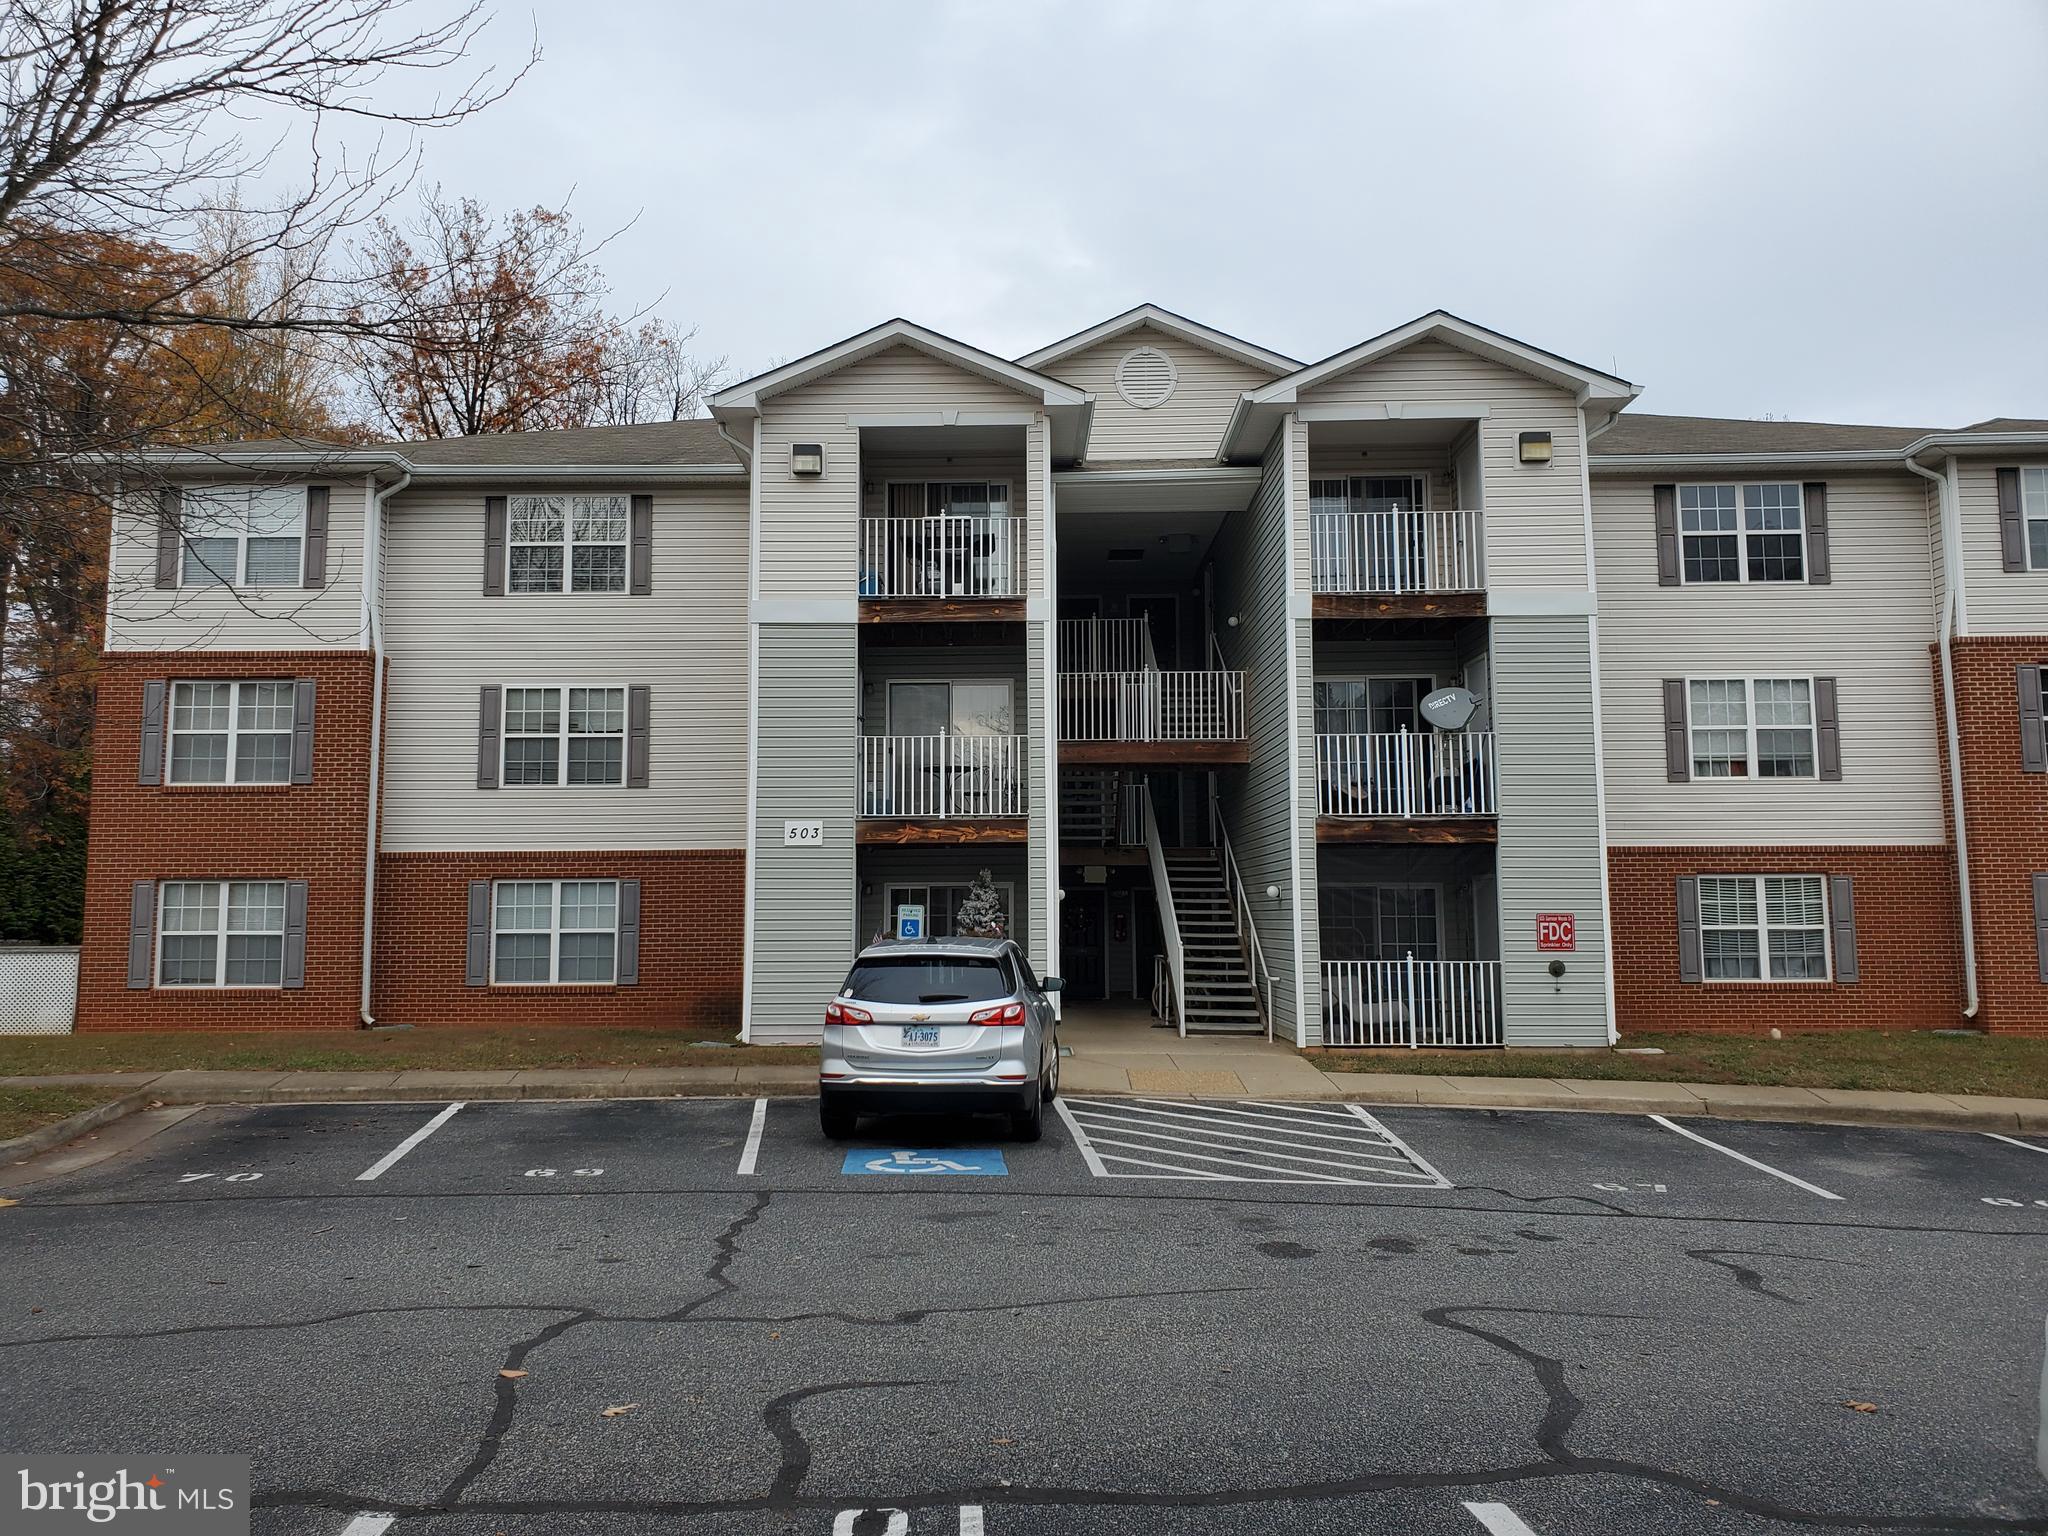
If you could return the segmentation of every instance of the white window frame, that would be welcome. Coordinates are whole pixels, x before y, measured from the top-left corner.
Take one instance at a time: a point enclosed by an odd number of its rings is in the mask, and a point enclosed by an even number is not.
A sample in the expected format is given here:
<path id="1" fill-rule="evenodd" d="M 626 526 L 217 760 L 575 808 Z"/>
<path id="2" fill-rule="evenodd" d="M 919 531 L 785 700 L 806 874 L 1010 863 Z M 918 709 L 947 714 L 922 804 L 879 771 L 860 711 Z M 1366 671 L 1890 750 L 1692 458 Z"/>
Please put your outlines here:
<path id="1" fill-rule="evenodd" d="M 1711 587 L 1752 584 L 1769 587 L 1806 585 L 1810 578 L 1810 528 L 1802 483 L 1771 480 L 1743 481 L 1688 481 L 1677 484 L 1674 497 L 1679 546 L 1679 571 L 1681 585 Z M 1688 489 L 1720 489 L 1732 487 L 1736 493 L 1737 581 L 1695 580 L 1686 575 L 1686 539 L 1690 537 L 1722 537 L 1720 533 L 1687 532 L 1684 525 L 1684 492 Z M 1766 486 L 1789 486 L 1796 492 L 1799 520 L 1800 578 L 1751 578 L 1748 543 L 1752 537 L 1781 535 L 1791 530 L 1750 529 L 1747 523 L 1748 510 L 1745 491 Z"/>
<path id="2" fill-rule="evenodd" d="M 958 890 L 964 892 L 972 888 L 972 880 L 928 880 L 895 884 L 885 883 L 881 930 L 893 937 L 895 930 L 895 912 L 898 905 L 897 895 L 914 891 L 925 891 L 926 924 L 928 933 L 935 903 L 930 898 L 934 890 Z M 1014 881 L 996 881 L 992 884 L 1001 896 L 1009 930 L 1004 937 L 1014 940 L 1018 924 Z"/>
<path id="3" fill-rule="evenodd" d="M 1703 904 L 1699 928 L 1701 939 L 1700 973 L 1702 984 L 1714 986 L 1795 985 L 1825 985 L 1833 982 L 1832 918 L 1830 881 L 1826 875 L 1809 871 L 1792 873 L 1770 872 L 1759 874 L 1704 873 L 1694 877 L 1696 882 L 1706 880 L 1740 880 L 1752 883 L 1757 917 L 1754 931 L 1758 937 L 1759 975 L 1755 977 L 1708 977 L 1705 938 L 1710 926 L 1704 920 Z M 1824 974 L 1818 977 L 1775 977 L 1769 974 L 1771 960 L 1770 941 L 1771 930 L 1763 882 L 1768 879 L 1818 880 L 1821 896 L 1821 930 Z M 1742 925 L 1714 924 L 1713 931 L 1750 931 Z M 1783 931 L 1807 931 L 1803 928 Z"/>
<path id="4" fill-rule="evenodd" d="M 1318 473 L 1312 467 L 1310 477 L 1312 507 L 1314 502 L 1313 487 L 1318 482 L 1339 481 L 1346 487 L 1341 510 L 1348 512 L 1364 512 L 1364 498 L 1352 493 L 1352 483 L 1368 480 L 1408 479 L 1420 488 L 1414 504 L 1405 510 L 1412 512 L 1426 512 L 1431 510 L 1432 481 L 1444 472 L 1440 469 L 1408 468 L 1395 466 L 1361 472 L 1345 470 L 1334 473 Z"/>
<path id="5" fill-rule="evenodd" d="M 1722 784 L 1746 781 L 1776 784 L 1814 782 L 1820 779 L 1820 726 L 1817 681 L 1815 675 L 1785 673 L 1765 675 L 1700 674 L 1685 676 L 1687 765 L 1689 779 L 1695 783 Z M 1812 774 L 1761 776 L 1757 748 L 1758 724 L 1756 702 L 1756 684 L 1763 682 L 1804 682 L 1808 688 L 1808 702 L 1813 718 L 1808 728 L 1813 738 Z M 1743 685 L 1746 768 L 1743 775 L 1719 775 L 1699 773 L 1693 739 L 1697 730 L 1722 728 L 1695 726 L 1691 690 L 1695 683 L 1739 683 Z M 1773 725 L 1772 729 L 1792 729 Z"/>
<path id="6" fill-rule="evenodd" d="M 619 941 L 620 881 L 613 878 L 563 877 L 559 878 L 510 877 L 491 881 L 489 945 L 490 986 L 503 988 L 576 987 L 617 987 L 620 961 Z M 561 887 L 566 884 L 595 884 L 612 886 L 613 925 L 610 929 L 582 928 L 566 930 L 571 934 L 609 933 L 612 938 L 612 973 L 609 980 L 561 979 Z M 538 934 L 544 930 L 533 928 L 501 930 L 497 923 L 501 887 L 509 884 L 549 886 L 549 976 L 547 980 L 508 980 L 498 977 L 498 939 L 501 933 Z"/>
<path id="7" fill-rule="evenodd" d="M 594 790 L 605 791 L 625 788 L 630 777 L 631 689 L 623 682 L 507 679 L 500 682 L 498 770 L 500 788 L 525 791 Z M 521 739 L 548 739 L 548 733 L 509 730 L 511 693 L 556 690 L 561 694 L 557 729 L 552 735 L 557 744 L 557 778 L 553 784 L 515 782 L 508 773 L 509 745 L 515 734 Z M 618 782 L 571 784 L 568 777 L 568 745 L 572 739 L 612 740 L 615 736 L 622 744 Z M 621 693 L 621 730 L 617 733 L 569 732 L 569 694 L 572 689 L 615 691 Z"/>
<path id="8" fill-rule="evenodd" d="M 925 476 L 884 479 L 881 516 L 894 517 L 892 489 L 901 486 L 918 485 L 921 489 L 919 518 L 951 517 L 993 519 L 1019 515 L 1014 500 L 1015 484 L 1007 478 L 980 476 Z M 1002 508 L 984 513 L 933 511 L 930 505 L 932 487 L 978 486 L 990 489 L 1000 487 L 1003 494 Z"/>
<path id="9" fill-rule="evenodd" d="M 503 590 L 507 597 L 622 597 L 630 594 L 631 584 L 632 498 L 631 493 L 528 490 L 507 493 L 506 506 Z M 562 536 L 558 542 L 515 541 L 519 548 L 558 548 L 561 553 L 561 580 L 557 586 L 536 589 L 515 586 L 512 561 L 514 547 L 514 504 L 527 498 L 558 499 L 563 503 Z M 625 502 L 624 535 L 618 540 L 578 540 L 575 536 L 577 503 L 602 499 Z M 615 588 L 574 588 L 574 555 L 577 549 L 621 549 L 621 583 Z"/>
<path id="10" fill-rule="evenodd" d="M 948 737 L 986 734 L 991 737 L 1020 734 L 1016 724 L 1016 680 L 1010 676 L 992 677 L 943 677 L 906 676 L 874 679 L 882 688 L 884 707 L 884 735 L 896 737 L 893 690 L 898 686 L 945 686 L 948 690 Z M 993 687 L 999 685 L 1007 690 L 1011 729 L 1007 732 L 965 733 L 953 730 L 952 690 L 960 685 Z"/>
<path id="11" fill-rule="evenodd" d="M 155 946 L 152 961 L 152 988 L 169 991 L 228 990 L 239 991 L 280 991 L 283 987 L 284 954 L 290 883 L 280 879 L 170 879 L 159 881 L 156 888 Z M 177 885 L 211 885 L 219 888 L 217 925 L 212 931 L 216 943 L 213 980 L 209 982 L 167 982 L 163 980 L 165 895 L 166 888 Z M 235 885 L 275 886 L 283 895 L 277 907 L 280 926 L 275 930 L 237 930 L 244 933 L 275 934 L 280 940 L 279 981 L 254 983 L 226 981 L 229 891 Z M 204 936 L 191 929 L 168 935 L 177 938 Z"/>
<path id="12" fill-rule="evenodd" d="M 296 728 L 296 681 L 284 678 L 225 679 L 189 678 L 172 680 L 165 695 L 163 784 L 168 785 L 272 785 L 292 783 L 290 752 Z M 227 777 L 221 781 L 178 779 L 173 776 L 176 738 L 180 736 L 212 736 L 222 734 L 216 731 L 179 731 L 175 725 L 178 688 L 183 687 L 228 685 L 231 689 L 227 731 Z M 292 691 L 293 721 L 282 731 L 249 732 L 258 735 L 285 735 L 287 739 L 286 773 L 280 780 L 243 780 L 237 777 L 239 736 L 243 734 L 239 724 L 239 703 L 242 688 L 262 685 L 281 686 Z"/>
<path id="13" fill-rule="evenodd" d="M 2035 525 L 2048 526 L 2048 466 L 2024 466 L 2019 469 L 2022 537 L 2030 571 L 2048 570 L 2048 564 L 2036 563 L 2033 559 Z"/>
<path id="14" fill-rule="evenodd" d="M 1449 916 L 1446 887 L 1440 882 L 1360 879 L 1343 879 L 1324 883 L 1322 890 L 1347 892 L 1353 896 L 1367 892 L 1373 893 L 1373 929 L 1370 947 L 1377 957 L 1381 947 L 1379 895 L 1384 892 L 1411 892 L 1426 891 L 1432 894 L 1435 908 L 1433 918 L 1436 925 L 1436 954 L 1426 960 L 1418 956 L 1418 964 L 1447 959 Z M 1397 955 L 1388 959 L 1381 957 L 1367 963 L 1398 963 L 1407 957 Z"/>
<path id="15" fill-rule="evenodd" d="M 1318 707 L 1315 702 L 1315 690 L 1320 684 L 1359 683 L 1366 685 L 1366 711 L 1369 717 L 1371 709 L 1370 685 L 1376 681 L 1403 682 L 1426 682 L 1428 686 L 1418 695 L 1418 707 L 1421 699 L 1438 688 L 1437 675 L 1433 672 L 1400 671 L 1365 673 L 1350 672 L 1338 673 L 1317 673 L 1312 676 L 1311 705 L 1312 719 Z M 1315 733 L 1333 735 L 1356 734 L 1393 734 L 1368 732 L 1358 733 L 1340 733 L 1322 732 L 1318 724 Z M 1422 727 L 1427 727 L 1427 721 L 1418 721 Z"/>
<path id="16" fill-rule="evenodd" d="M 192 487 L 181 499 L 177 577 L 178 589 L 197 591 L 220 588 L 257 591 L 303 588 L 306 562 L 306 486 L 298 485 L 278 486 L 231 484 Z M 253 537 L 268 538 L 295 538 L 299 547 L 297 570 L 289 581 L 252 584 L 247 579 L 248 544 L 251 538 L 250 519 L 258 493 L 287 493 L 296 499 L 296 516 L 290 533 L 267 532 Z M 223 581 L 196 581 L 188 579 L 188 563 L 197 558 L 193 546 L 200 541 L 231 538 L 235 541 L 234 571 Z M 231 498 L 239 503 L 238 521 L 232 533 L 218 530 L 199 532 L 193 523 L 209 524 L 228 515 L 227 504 Z"/>

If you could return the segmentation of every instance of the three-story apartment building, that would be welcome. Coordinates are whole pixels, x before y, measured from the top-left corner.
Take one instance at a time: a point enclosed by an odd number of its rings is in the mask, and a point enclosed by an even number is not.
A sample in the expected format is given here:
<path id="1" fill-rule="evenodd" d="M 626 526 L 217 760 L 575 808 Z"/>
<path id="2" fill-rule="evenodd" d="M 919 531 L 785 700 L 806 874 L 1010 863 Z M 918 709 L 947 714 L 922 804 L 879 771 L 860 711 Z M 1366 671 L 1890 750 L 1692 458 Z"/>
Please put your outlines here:
<path id="1" fill-rule="evenodd" d="M 98 734 L 79 1023 L 83 1028 L 557 1022 L 728 1023 L 757 1042 L 811 1037 L 854 949 L 881 932 L 949 932 L 970 880 L 986 869 L 1035 967 L 1067 976 L 1066 1000 L 1145 1000 L 1184 1031 L 1262 1031 L 1302 1045 L 1601 1045 L 1619 1028 L 2048 1027 L 2048 422 L 1995 420 L 1957 431 L 1644 416 L 1627 381 L 1439 312 L 1309 365 L 1148 305 L 1014 360 L 896 320 L 722 391 L 705 421 L 350 448 L 278 441 L 147 455 L 118 490 Z"/>

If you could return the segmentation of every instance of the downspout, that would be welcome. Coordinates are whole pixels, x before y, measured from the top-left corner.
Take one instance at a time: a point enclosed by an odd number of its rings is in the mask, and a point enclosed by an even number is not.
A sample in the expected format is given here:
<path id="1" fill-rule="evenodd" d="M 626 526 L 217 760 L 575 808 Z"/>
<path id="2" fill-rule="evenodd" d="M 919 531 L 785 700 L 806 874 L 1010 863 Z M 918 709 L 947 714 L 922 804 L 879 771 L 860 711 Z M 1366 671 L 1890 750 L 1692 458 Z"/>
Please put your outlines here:
<path id="1" fill-rule="evenodd" d="M 384 642 L 381 627 L 381 567 L 383 552 L 385 505 L 389 498 L 407 488 L 413 477 L 408 469 L 386 490 L 372 492 L 363 548 L 363 575 L 366 625 L 373 658 L 373 689 L 369 768 L 361 957 L 360 1027 L 371 1028 L 377 1023 L 371 1012 L 372 978 L 381 773 L 381 743 L 386 685 Z"/>
<path id="2" fill-rule="evenodd" d="M 1966 834 L 1963 786 L 1951 641 L 1961 580 L 1959 509 L 1953 484 L 1946 474 L 1935 474 L 1907 455 L 1902 461 L 1909 470 L 1936 484 L 1941 521 L 1941 546 L 1944 569 L 1943 606 L 1938 633 L 1951 809 L 1955 835 L 1965 993 L 1964 1018 L 1974 1020 L 1979 1010 L 1972 895 Z"/>
<path id="3" fill-rule="evenodd" d="M 751 474 L 753 458 L 753 450 L 751 445 L 743 444 L 727 432 L 722 422 L 713 417 L 713 423 L 717 434 L 740 455 L 741 461 Z"/>

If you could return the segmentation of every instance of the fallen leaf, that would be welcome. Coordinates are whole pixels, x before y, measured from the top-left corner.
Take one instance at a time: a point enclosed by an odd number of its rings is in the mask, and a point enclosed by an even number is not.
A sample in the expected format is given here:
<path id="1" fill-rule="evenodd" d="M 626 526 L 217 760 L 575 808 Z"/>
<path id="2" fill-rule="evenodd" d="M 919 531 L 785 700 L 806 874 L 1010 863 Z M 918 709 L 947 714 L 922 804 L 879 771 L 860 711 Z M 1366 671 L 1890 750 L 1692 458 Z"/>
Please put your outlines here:
<path id="1" fill-rule="evenodd" d="M 19 1202 L 17 1200 L 9 1198 L 0 1198 L 0 1208 L 16 1206 Z"/>
<path id="2" fill-rule="evenodd" d="M 30 1308 L 32 1314 L 40 1314 L 45 1309 L 39 1306 Z"/>
<path id="3" fill-rule="evenodd" d="M 635 1403 L 631 1404 L 610 1406 L 602 1410 L 602 1416 L 611 1418 L 619 1417 L 636 1409 L 641 1405 Z"/>
<path id="4" fill-rule="evenodd" d="M 771 1340 L 778 1340 L 781 1336 L 778 1330 L 774 1332 L 770 1332 L 767 1337 Z"/>
<path id="5" fill-rule="evenodd" d="M 1016 1443 L 1014 1438 L 996 1438 L 991 1440 L 991 1444 L 997 1446 L 1009 1446 Z"/>
<path id="6" fill-rule="evenodd" d="M 1854 1400 L 1849 1400 L 1844 1404 L 1859 1413 L 1877 1413 L 1879 1409 L 1878 1404 Z"/>
<path id="7" fill-rule="evenodd" d="M 515 1369 L 502 1369 L 497 1374 L 503 1379 L 519 1379 L 528 1375 L 528 1371 Z"/>

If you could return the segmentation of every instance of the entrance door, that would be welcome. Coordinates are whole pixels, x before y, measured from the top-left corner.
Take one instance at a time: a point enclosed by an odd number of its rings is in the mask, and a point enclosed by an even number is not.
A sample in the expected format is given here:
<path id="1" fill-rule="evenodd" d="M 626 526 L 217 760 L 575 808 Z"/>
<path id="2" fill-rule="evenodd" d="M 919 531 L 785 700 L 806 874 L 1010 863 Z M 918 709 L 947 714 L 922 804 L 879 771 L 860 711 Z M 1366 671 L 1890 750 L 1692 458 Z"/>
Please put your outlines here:
<path id="1" fill-rule="evenodd" d="M 1105 893 L 1100 889 L 1069 889 L 1061 903 L 1061 961 L 1065 984 L 1064 996 L 1076 1001 L 1099 1001 L 1105 997 Z"/>

